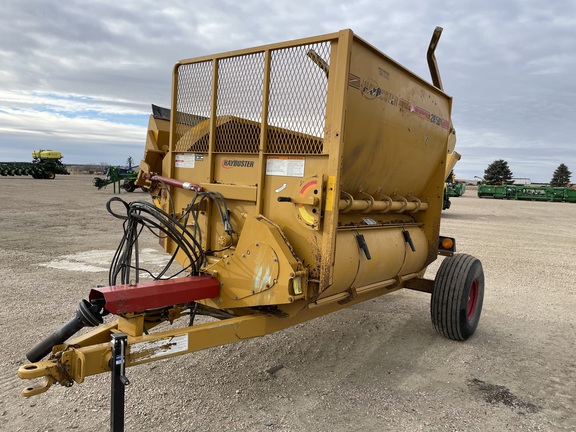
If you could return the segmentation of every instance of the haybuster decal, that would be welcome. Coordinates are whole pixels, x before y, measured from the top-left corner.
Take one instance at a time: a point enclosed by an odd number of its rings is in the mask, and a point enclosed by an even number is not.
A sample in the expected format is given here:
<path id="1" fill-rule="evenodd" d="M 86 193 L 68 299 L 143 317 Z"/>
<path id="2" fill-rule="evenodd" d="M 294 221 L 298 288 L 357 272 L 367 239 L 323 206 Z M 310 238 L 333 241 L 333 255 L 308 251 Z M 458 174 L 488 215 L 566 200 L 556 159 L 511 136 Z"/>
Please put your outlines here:
<path id="1" fill-rule="evenodd" d="M 222 166 L 224 169 L 239 168 L 250 168 L 254 167 L 254 161 L 244 160 L 240 160 L 224 159 L 222 162 Z"/>

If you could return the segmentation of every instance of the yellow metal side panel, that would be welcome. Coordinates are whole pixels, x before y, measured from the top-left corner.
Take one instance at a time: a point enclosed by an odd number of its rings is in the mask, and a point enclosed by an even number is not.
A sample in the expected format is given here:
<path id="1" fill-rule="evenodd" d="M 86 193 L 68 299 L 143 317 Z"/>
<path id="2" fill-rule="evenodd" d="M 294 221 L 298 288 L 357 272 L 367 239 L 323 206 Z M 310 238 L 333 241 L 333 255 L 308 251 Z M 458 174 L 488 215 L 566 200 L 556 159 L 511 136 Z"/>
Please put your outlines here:
<path id="1" fill-rule="evenodd" d="M 450 124 L 450 98 L 432 86 L 426 83 L 390 59 L 356 38 L 352 49 L 345 133 L 345 145 L 340 185 L 345 191 L 354 194 L 360 190 L 372 194 L 378 191 L 390 196 L 397 194 L 404 196 L 410 195 L 420 197 L 429 186 L 436 168 L 442 163 L 446 155 L 446 145 Z"/>
<path id="2" fill-rule="evenodd" d="M 144 156 L 140 164 L 140 170 L 136 183 L 137 185 L 151 187 L 151 182 L 143 179 L 142 174 L 158 173 L 162 172 L 162 161 L 169 148 L 169 131 L 170 125 L 168 121 L 154 118 L 154 116 L 150 114 L 145 147 Z"/>
<path id="3" fill-rule="evenodd" d="M 206 304 L 225 309 L 230 308 L 270 305 L 289 304 L 302 297 L 303 292 L 293 292 L 293 283 L 294 277 L 300 279 L 296 273 L 300 270 L 300 264 L 274 224 L 261 217 L 257 218 L 247 217 L 236 248 L 219 261 L 205 270 L 210 274 L 216 275 L 221 285 L 221 290 L 219 298 L 212 300 L 206 300 Z"/>
<path id="4" fill-rule="evenodd" d="M 227 184 L 248 185 L 256 186 L 259 181 L 260 168 L 258 161 L 258 155 L 254 154 L 219 154 L 214 156 L 214 180 L 219 183 Z"/>
<path id="5" fill-rule="evenodd" d="M 267 175 L 264 190 L 265 197 L 264 201 L 263 214 L 280 226 L 297 254 L 303 262 L 309 273 L 311 279 L 319 279 L 319 268 L 321 260 L 322 222 L 321 216 L 322 208 L 322 196 L 324 185 L 322 174 L 326 169 L 328 157 L 317 155 L 298 158 L 292 156 L 286 160 L 291 160 L 301 164 L 304 168 L 301 176 L 273 175 Z M 317 205 L 294 202 L 298 200 L 317 200 Z M 292 201 L 279 201 L 278 198 L 290 198 Z"/>

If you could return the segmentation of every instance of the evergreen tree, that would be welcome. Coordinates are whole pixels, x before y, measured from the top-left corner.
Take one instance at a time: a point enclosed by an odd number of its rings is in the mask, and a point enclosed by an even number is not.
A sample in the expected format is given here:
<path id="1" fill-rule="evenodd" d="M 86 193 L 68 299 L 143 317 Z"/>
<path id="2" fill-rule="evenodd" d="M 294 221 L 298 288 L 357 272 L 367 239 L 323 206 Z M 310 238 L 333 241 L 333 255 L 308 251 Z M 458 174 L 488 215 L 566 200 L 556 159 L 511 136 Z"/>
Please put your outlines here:
<path id="1" fill-rule="evenodd" d="M 509 168 L 508 164 L 505 160 L 501 159 L 495 161 L 487 167 L 487 168 L 484 172 L 484 180 L 489 184 L 496 184 L 509 183 L 514 175 Z"/>
<path id="2" fill-rule="evenodd" d="M 570 178 L 572 173 L 565 164 L 561 163 L 556 169 L 550 182 L 551 186 L 559 187 L 566 186 L 570 183 Z"/>

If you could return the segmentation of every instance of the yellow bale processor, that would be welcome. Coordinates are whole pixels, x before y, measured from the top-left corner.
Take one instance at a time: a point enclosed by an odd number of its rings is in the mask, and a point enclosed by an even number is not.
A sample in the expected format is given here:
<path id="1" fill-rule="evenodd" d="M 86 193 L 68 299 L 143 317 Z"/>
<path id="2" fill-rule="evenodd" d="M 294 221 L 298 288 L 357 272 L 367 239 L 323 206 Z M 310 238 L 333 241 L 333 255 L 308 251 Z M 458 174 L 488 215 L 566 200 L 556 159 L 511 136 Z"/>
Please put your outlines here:
<path id="1" fill-rule="evenodd" d="M 92 375 L 112 371 L 113 385 L 125 386 L 124 368 L 274 332 L 370 299 L 405 288 L 431 293 L 431 319 L 437 331 L 450 339 L 465 340 L 476 330 L 482 307 L 484 279 L 481 261 L 469 255 L 455 253 L 455 239 L 439 235 L 445 180 L 459 156 L 454 152 L 455 134 L 451 120 L 452 98 L 443 92 L 434 53 L 442 29 L 436 28 L 427 53 L 433 84 L 420 78 L 348 30 L 321 36 L 184 60 L 174 66 L 171 109 L 153 109 L 137 184 L 149 189 L 153 201 L 128 203 L 123 217 L 131 227 L 148 226 L 157 231 L 163 248 L 184 270 L 177 278 L 166 278 L 164 273 L 142 282 L 132 270 L 138 266 L 136 242 L 133 237 L 122 246 L 111 271 L 110 286 L 92 289 L 87 300 L 81 301 L 75 318 L 26 354 L 31 363 L 18 369 L 21 379 L 45 378 L 24 390 L 25 397 L 45 391 L 54 381 L 66 386 Z M 423 277 L 426 269 L 440 254 L 446 255 L 434 280 Z M 154 331 L 159 322 L 175 322 L 185 314 L 189 325 L 167 327 Z M 98 326 L 90 332 L 66 341 L 83 326 Z M 205 315 L 215 318 L 194 326 L 195 315 Z M 117 315 L 117 319 L 103 321 L 106 314 Z"/>

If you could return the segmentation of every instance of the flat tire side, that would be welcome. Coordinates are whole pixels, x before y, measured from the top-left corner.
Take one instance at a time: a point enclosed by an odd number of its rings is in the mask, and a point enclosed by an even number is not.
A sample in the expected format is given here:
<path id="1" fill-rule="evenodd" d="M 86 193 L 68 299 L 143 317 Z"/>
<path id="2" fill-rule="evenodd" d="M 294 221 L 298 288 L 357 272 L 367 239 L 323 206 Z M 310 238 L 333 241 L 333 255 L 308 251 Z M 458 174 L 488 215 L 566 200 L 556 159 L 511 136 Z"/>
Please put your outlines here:
<path id="1" fill-rule="evenodd" d="M 475 331 L 478 325 L 482 309 L 484 293 L 484 275 L 481 261 L 471 255 L 463 254 L 455 254 L 454 256 L 445 258 L 437 273 L 431 298 L 431 316 L 432 322 L 437 332 L 449 339 L 459 341 L 467 340 Z"/>

